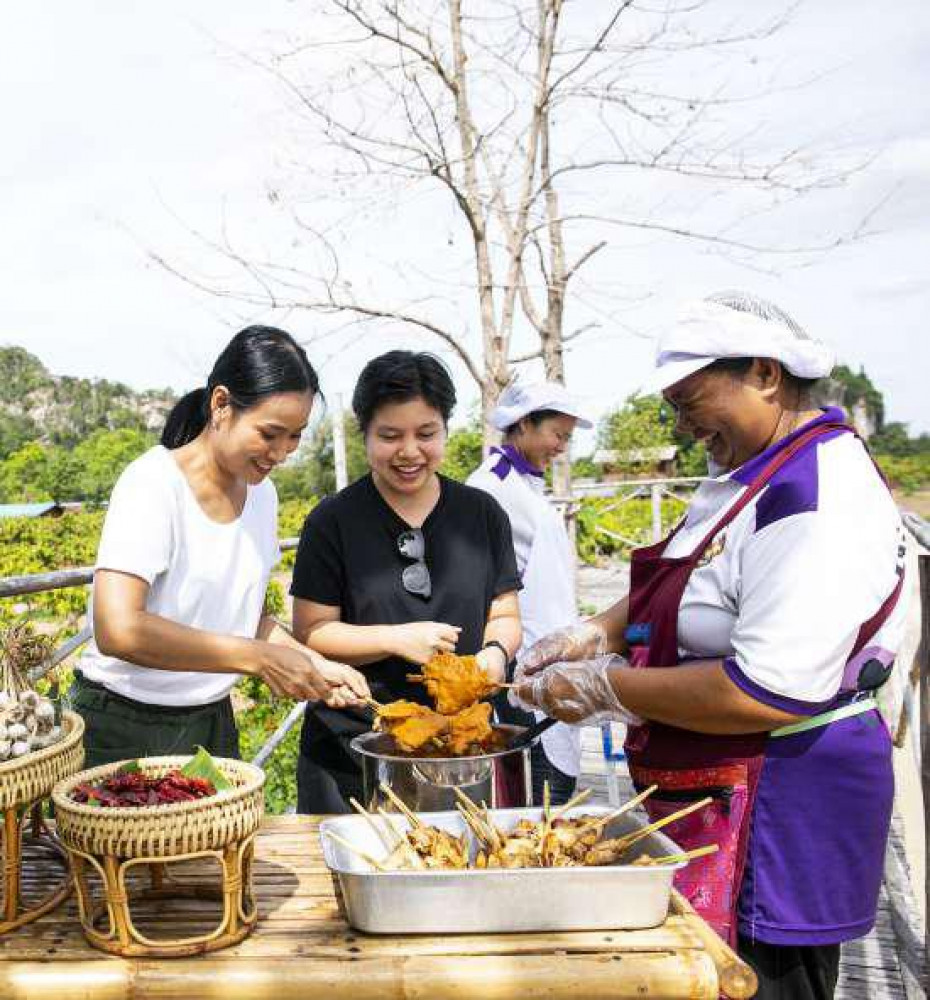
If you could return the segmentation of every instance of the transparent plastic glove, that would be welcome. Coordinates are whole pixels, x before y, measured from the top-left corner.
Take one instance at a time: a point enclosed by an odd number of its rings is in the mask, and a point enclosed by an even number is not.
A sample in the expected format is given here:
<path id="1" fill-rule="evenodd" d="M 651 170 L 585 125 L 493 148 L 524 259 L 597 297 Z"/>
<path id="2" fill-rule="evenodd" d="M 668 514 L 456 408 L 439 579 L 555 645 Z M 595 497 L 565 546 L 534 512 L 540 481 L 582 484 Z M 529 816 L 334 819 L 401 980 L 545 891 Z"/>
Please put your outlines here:
<path id="1" fill-rule="evenodd" d="M 607 639 L 604 629 L 593 621 L 585 621 L 553 632 L 538 641 L 519 659 L 514 676 L 514 682 L 519 683 L 553 663 L 561 663 L 592 659 L 606 653 Z"/>
<path id="2" fill-rule="evenodd" d="M 609 721 L 620 721 L 630 725 L 639 725 L 642 721 L 622 705 L 608 677 L 608 671 L 628 664 L 624 658 L 616 655 L 608 655 L 573 663 L 558 663 L 551 665 L 542 672 L 526 678 L 513 690 L 522 707 L 539 710 L 550 716 L 573 725 L 595 725 Z"/>

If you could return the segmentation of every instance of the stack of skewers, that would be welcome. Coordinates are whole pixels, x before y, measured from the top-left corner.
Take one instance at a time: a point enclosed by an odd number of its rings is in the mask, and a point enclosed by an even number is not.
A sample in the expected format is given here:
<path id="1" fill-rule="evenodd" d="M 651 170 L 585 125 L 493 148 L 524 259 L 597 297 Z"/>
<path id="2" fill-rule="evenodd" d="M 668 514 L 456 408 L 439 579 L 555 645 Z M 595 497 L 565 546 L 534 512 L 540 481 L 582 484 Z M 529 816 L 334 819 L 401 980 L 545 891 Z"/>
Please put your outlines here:
<path id="1" fill-rule="evenodd" d="M 645 800 L 657 787 L 650 787 L 614 811 L 601 815 L 568 813 L 586 800 L 592 791 L 586 788 L 559 809 L 551 809 L 547 793 L 540 820 L 521 819 L 509 830 L 501 829 L 488 807 L 477 805 L 457 790 L 457 809 L 476 846 L 472 853 L 466 834 L 457 836 L 443 829 L 424 823 L 387 785 L 381 784 L 382 792 L 408 822 L 406 830 L 381 806 L 374 814 L 352 799 L 352 805 L 374 831 L 385 851 L 380 859 L 329 831 L 327 835 L 377 871 L 456 869 L 555 868 L 633 864 L 674 864 L 717 852 L 717 845 L 709 845 L 687 852 L 658 857 L 641 854 L 635 858 L 634 846 L 652 833 L 711 803 L 711 798 L 703 799 L 663 818 L 618 837 L 604 839 L 609 824 Z"/>

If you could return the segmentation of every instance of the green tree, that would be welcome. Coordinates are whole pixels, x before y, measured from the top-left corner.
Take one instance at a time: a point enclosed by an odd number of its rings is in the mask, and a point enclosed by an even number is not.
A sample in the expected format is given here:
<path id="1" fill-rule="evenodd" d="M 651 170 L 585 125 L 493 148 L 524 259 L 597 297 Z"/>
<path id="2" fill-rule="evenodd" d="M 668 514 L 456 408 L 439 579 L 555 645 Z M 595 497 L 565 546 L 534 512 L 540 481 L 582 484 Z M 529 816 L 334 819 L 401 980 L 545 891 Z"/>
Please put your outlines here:
<path id="1" fill-rule="evenodd" d="M 0 461 L 4 460 L 30 441 L 37 440 L 40 436 L 39 428 L 33 419 L 27 415 L 0 411 Z"/>
<path id="2" fill-rule="evenodd" d="M 865 402 L 867 412 L 878 432 L 883 430 L 885 411 L 883 394 L 876 388 L 862 367 L 857 375 L 848 366 L 841 364 L 835 367 L 830 377 L 831 381 L 841 386 L 841 403 L 848 410 L 861 400 Z"/>
<path id="3" fill-rule="evenodd" d="M 660 395 L 628 397 L 622 406 L 605 417 L 599 427 L 598 438 L 600 445 L 622 453 L 673 445 L 677 447 L 676 464 L 678 474 L 684 476 L 699 476 L 707 473 L 705 450 L 689 437 L 675 432 L 676 417 L 673 409 Z M 651 463 L 639 462 L 621 463 L 621 468 L 633 475 L 651 471 Z"/>
<path id="4" fill-rule="evenodd" d="M 475 419 L 467 426 L 452 431 L 446 444 L 444 459 L 440 469 L 441 473 L 455 480 L 463 481 L 481 464 L 483 453 L 483 437 L 479 421 Z"/>
<path id="5" fill-rule="evenodd" d="M 49 481 L 52 463 L 51 449 L 37 442 L 30 442 L 19 449 L 7 458 L 0 467 L 0 493 L 6 503 L 35 502 L 53 499 L 51 488 Z"/>
<path id="6" fill-rule="evenodd" d="M 311 497 L 330 495 L 336 492 L 335 465 L 331 418 L 326 418 L 317 427 L 292 460 L 271 474 L 277 488 L 280 500 L 305 500 Z M 344 414 L 344 423 L 348 482 L 353 482 L 365 474 L 368 468 L 363 439 L 356 420 L 349 414 Z"/>
<path id="7" fill-rule="evenodd" d="M 51 384 L 52 380 L 47 370 L 40 360 L 22 347 L 10 346 L 0 348 L 0 402 L 17 403 L 34 390 Z"/>
<path id="8" fill-rule="evenodd" d="M 126 466 L 155 443 L 154 436 L 143 430 L 125 428 L 116 430 L 97 429 L 74 449 L 72 468 L 77 476 L 74 495 L 81 499 L 99 503 L 107 499 L 119 475 Z"/>

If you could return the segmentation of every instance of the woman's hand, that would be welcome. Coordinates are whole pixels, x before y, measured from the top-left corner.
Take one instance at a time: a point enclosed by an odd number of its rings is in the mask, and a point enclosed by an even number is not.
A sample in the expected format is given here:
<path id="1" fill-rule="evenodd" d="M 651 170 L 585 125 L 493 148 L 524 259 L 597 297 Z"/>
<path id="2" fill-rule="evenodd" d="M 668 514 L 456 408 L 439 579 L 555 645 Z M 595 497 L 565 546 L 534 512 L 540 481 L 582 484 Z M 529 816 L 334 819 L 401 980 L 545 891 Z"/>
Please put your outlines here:
<path id="1" fill-rule="evenodd" d="M 496 646 L 490 646 L 479 651 L 475 657 L 477 665 L 484 670 L 492 683 L 499 684 L 506 681 L 506 669 L 505 654 Z"/>
<path id="2" fill-rule="evenodd" d="M 461 630 L 459 627 L 443 623 L 427 621 L 407 623 L 402 625 L 388 626 L 390 651 L 394 655 L 419 665 L 423 665 L 437 653 L 454 651 Z"/>
<path id="3" fill-rule="evenodd" d="M 607 649 L 607 636 L 603 627 L 595 621 L 586 621 L 553 632 L 539 640 L 522 656 L 518 662 L 514 678 L 515 683 L 519 683 L 544 669 L 551 664 L 591 659 L 605 653 Z"/>
<path id="4" fill-rule="evenodd" d="M 366 699 L 370 699 L 371 693 L 366 678 L 361 673 L 350 666 L 327 659 L 311 651 L 311 657 L 318 672 L 330 686 L 330 693 L 323 699 L 328 707 L 335 708 L 356 707 L 365 704 Z"/>
<path id="5" fill-rule="evenodd" d="M 264 654 L 255 672 L 269 687 L 275 695 L 301 701 L 325 701 L 328 705 L 331 698 L 343 703 L 332 707 L 344 707 L 348 704 L 358 703 L 369 695 L 367 683 L 361 674 L 349 667 L 325 659 L 310 651 L 282 645 L 265 644 Z"/>
<path id="6" fill-rule="evenodd" d="M 642 721 L 630 712 L 622 705 L 611 681 L 611 672 L 627 663 L 622 657 L 611 655 L 575 663 L 558 663 L 531 677 L 526 678 L 513 690 L 519 702 L 528 707 L 540 710 L 550 716 L 574 725 L 591 725 L 612 720 L 622 721 L 628 724 L 638 724 Z"/>

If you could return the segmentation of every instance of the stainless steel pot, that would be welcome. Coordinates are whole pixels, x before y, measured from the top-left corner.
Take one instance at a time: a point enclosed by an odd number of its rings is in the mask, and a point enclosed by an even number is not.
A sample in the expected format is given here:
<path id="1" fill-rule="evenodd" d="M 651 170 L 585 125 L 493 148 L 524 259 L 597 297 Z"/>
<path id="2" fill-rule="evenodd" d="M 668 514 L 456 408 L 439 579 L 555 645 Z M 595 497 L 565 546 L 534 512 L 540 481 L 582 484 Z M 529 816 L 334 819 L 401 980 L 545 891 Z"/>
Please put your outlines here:
<path id="1" fill-rule="evenodd" d="M 365 804 L 370 808 L 380 804 L 393 808 L 381 790 L 381 782 L 387 785 L 414 811 L 454 811 L 457 800 L 453 789 L 458 789 L 476 803 L 484 802 L 495 808 L 525 807 L 532 804 L 532 787 L 530 767 L 530 751 L 536 739 L 518 749 L 506 749 L 476 756 L 448 758 L 398 756 L 393 739 L 386 733 L 373 732 L 354 737 L 350 747 L 360 756 L 363 773 Z M 526 731 L 524 727 L 498 724 L 495 729 L 511 734 L 507 744 Z"/>

